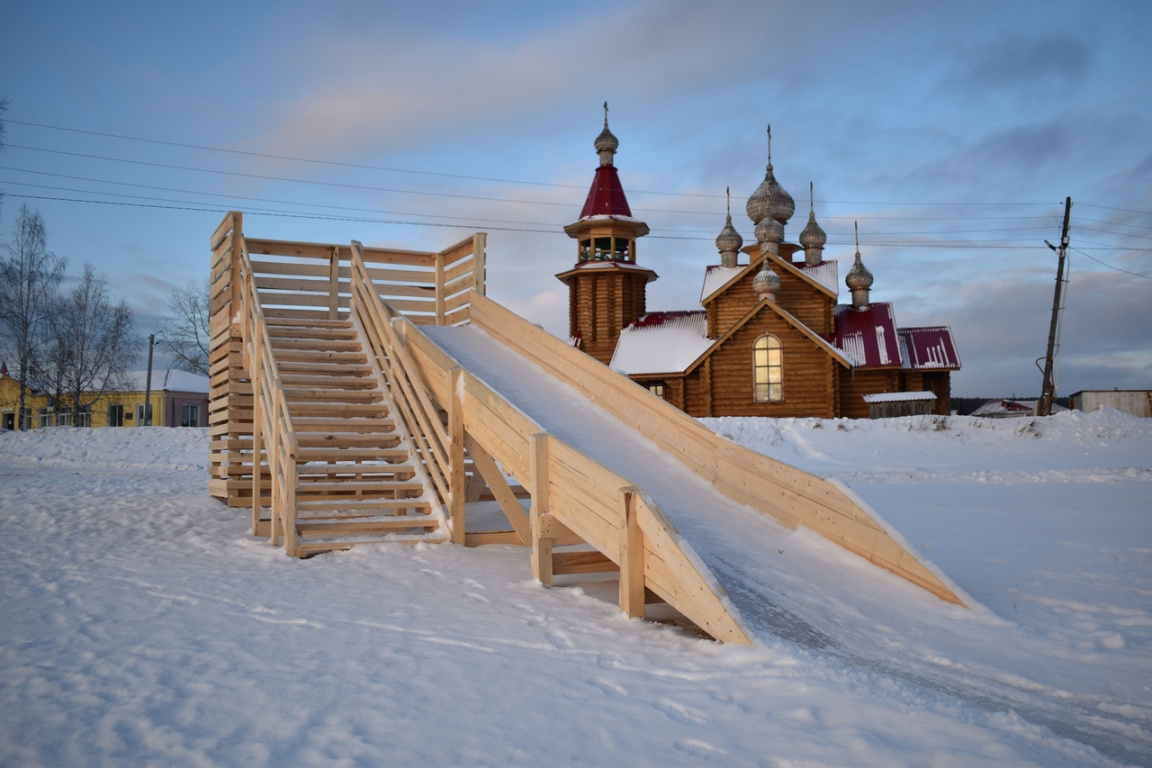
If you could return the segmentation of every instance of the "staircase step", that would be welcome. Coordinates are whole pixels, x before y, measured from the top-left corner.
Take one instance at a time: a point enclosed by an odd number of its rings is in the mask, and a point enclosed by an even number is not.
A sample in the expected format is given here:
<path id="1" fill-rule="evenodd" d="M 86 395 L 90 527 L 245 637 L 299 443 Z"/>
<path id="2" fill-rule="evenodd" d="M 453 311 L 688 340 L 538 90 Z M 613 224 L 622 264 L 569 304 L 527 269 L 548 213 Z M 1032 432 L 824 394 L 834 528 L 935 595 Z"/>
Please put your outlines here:
<path id="1" fill-rule="evenodd" d="M 323 498 L 340 499 L 336 494 L 354 493 L 358 496 L 348 498 L 370 498 L 366 494 L 372 494 L 375 498 L 399 499 L 409 498 L 401 494 L 415 494 L 418 498 L 425 490 L 422 483 L 407 481 L 375 481 L 371 480 L 317 481 L 301 478 L 297 493 L 298 502 Z"/>
<path id="2" fill-rule="evenodd" d="M 301 352 L 358 352 L 362 349 L 360 343 L 354 339 L 346 340 L 324 339 L 304 339 L 296 337 L 273 337 L 272 342 L 272 348 L 277 356 L 290 351 Z"/>
<path id="3" fill-rule="evenodd" d="M 378 390 L 378 383 L 369 374 L 369 370 L 365 367 L 362 376 L 281 372 L 280 378 L 285 390 L 315 388 L 327 391 L 353 391 Z"/>
<path id="4" fill-rule="evenodd" d="M 399 516 L 328 522 L 296 522 L 297 533 L 301 536 L 317 536 L 356 533 L 379 533 L 416 528 L 436 529 L 442 524 L 438 517 L 429 515 L 420 515 L 410 516 Z"/>
<path id="5" fill-rule="evenodd" d="M 350 326 L 330 327 L 325 328 L 290 326 L 276 326 L 268 325 L 268 332 L 274 343 L 278 340 L 287 338 L 298 339 L 317 339 L 352 340 L 357 337 L 356 330 Z"/>
<path id="6" fill-rule="evenodd" d="M 297 349 L 277 349 L 275 355 L 278 363 L 305 363 L 320 364 L 325 363 L 343 366 L 351 365 L 355 366 L 367 364 L 367 356 L 361 351 L 352 352 Z"/>
<path id="7" fill-rule="evenodd" d="M 366 447 L 368 448 L 330 448 L 326 449 L 312 448 L 303 448 L 298 451 L 297 458 L 298 465 L 311 463 L 324 464 L 351 462 L 373 462 L 383 466 L 403 464 L 409 460 L 410 453 L 407 449 Z"/>
<path id="8" fill-rule="evenodd" d="M 288 326 L 300 328 L 306 328 L 310 327 L 319 328 L 351 328 L 353 323 L 348 319 L 325 319 L 275 317 L 266 319 L 266 324 L 270 327 L 276 326 L 281 327 Z"/>
<path id="9" fill-rule="evenodd" d="M 412 509 L 421 510 L 428 510 L 432 507 L 427 500 L 415 499 L 371 499 L 351 497 L 346 499 L 326 498 L 322 499 L 298 500 L 298 520 L 309 519 L 320 516 L 316 513 L 331 512 L 363 513 L 379 514 L 381 510 Z"/>
<path id="10" fill-rule="evenodd" d="M 333 432 L 325 433 L 297 432 L 297 440 L 301 450 L 297 458 L 302 461 L 305 455 L 310 455 L 313 450 L 331 451 L 352 450 L 393 450 L 400 441 L 399 435 L 392 433 L 339 433 Z M 325 460 L 320 458 L 315 460 Z"/>
<path id="11" fill-rule="evenodd" d="M 386 419 L 389 412 L 388 408 L 383 402 L 369 403 L 337 402 L 296 402 L 289 400 L 287 409 L 295 422 L 296 417 L 303 418 L 353 419 L 351 418 Z"/>
<path id="12" fill-rule="evenodd" d="M 298 465 L 297 471 L 302 483 L 307 479 L 320 477 L 337 479 L 342 477 L 350 480 L 358 478 L 364 481 L 382 481 L 395 482 L 411 480 L 415 475 L 415 470 L 411 464 L 369 464 L 312 464 Z"/>
<path id="13" fill-rule="evenodd" d="M 395 430 L 396 424 L 392 419 L 386 418 L 352 417 L 343 419 L 332 417 L 299 417 L 293 416 L 292 420 L 294 428 L 298 436 L 303 433 L 318 432 L 385 433 Z"/>

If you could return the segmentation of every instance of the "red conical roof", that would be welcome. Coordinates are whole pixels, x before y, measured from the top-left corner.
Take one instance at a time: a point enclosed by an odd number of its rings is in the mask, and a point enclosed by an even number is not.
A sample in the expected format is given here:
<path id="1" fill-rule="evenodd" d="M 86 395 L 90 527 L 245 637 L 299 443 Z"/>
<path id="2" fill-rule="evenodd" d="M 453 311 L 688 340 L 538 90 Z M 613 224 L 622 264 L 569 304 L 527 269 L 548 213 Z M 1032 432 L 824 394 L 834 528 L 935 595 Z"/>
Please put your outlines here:
<path id="1" fill-rule="evenodd" d="M 617 173 L 617 169 L 612 165 L 602 165 L 596 169 L 593 182 L 580 216 L 581 220 L 594 216 L 604 216 L 633 217 Z"/>

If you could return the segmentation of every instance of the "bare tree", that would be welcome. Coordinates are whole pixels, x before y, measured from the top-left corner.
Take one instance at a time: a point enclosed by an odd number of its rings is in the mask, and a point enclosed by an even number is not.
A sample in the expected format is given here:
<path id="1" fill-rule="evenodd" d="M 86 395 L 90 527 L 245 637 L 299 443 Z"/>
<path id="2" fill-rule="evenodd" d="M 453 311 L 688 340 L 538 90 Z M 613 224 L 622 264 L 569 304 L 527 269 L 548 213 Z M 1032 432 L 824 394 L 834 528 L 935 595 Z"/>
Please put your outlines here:
<path id="1" fill-rule="evenodd" d="M 98 274 L 86 263 L 80 283 L 69 293 L 60 297 L 54 313 L 50 361 L 52 386 L 59 394 L 58 405 L 66 401 L 71 407 L 73 424 L 78 425 L 82 420 L 81 414 L 110 391 L 127 389 L 129 368 L 135 363 L 137 346 L 131 311 L 124 299 L 114 305 L 108 294 L 106 278 Z"/>
<path id="2" fill-rule="evenodd" d="M 26 387 L 35 379 L 46 337 L 46 327 L 55 291 L 65 268 L 65 261 L 46 249 L 46 229 L 40 212 L 31 210 L 26 204 L 21 206 L 10 243 L 3 246 L 7 256 L 0 264 L 0 334 L 9 354 L 14 356 L 20 388 L 17 429 L 24 429 L 23 416 L 26 405 Z"/>
<path id="3" fill-rule="evenodd" d="M 201 282 L 193 282 L 174 290 L 169 297 L 169 316 L 164 320 L 159 333 L 159 345 L 173 356 L 175 368 L 209 377 L 209 301 L 210 283 L 206 280 Z"/>

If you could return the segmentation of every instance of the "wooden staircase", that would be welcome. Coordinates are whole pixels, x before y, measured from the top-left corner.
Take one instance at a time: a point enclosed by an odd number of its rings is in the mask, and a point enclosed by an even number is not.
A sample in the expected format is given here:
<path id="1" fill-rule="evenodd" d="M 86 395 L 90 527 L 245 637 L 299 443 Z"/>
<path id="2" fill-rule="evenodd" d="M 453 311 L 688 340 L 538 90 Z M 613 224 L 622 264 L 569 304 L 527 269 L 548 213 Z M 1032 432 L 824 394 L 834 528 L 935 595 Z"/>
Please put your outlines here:
<path id="1" fill-rule="evenodd" d="M 304 556 L 374 541 L 417 540 L 444 541 L 448 536 L 443 513 L 402 425 L 398 423 L 389 398 L 351 320 L 307 320 L 268 318 L 267 327 L 292 425 L 298 440 L 296 502 L 297 555 Z"/>

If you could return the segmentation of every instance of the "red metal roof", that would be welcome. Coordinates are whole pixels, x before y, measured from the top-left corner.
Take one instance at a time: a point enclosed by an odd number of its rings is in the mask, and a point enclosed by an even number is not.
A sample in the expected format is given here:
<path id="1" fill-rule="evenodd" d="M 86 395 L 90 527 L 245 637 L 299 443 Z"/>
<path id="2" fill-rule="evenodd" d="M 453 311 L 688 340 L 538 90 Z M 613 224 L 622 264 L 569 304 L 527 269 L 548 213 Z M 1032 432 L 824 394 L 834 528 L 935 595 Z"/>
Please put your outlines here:
<path id="1" fill-rule="evenodd" d="M 903 365 L 897 329 L 891 303 L 873 303 L 861 309 L 850 305 L 836 305 L 835 310 L 834 345 L 853 359 L 857 368 L 883 367 L 894 367 Z"/>
<path id="2" fill-rule="evenodd" d="M 592 185 L 580 216 L 580 220 L 593 216 L 620 216 L 632 218 L 631 212 L 618 176 L 617 169 L 610 164 L 597 167 Z"/>
<path id="3" fill-rule="evenodd" d="M 914 370 L 958 370 L 961 366 L 950 328 L 946 327 L 899 328 L 900 338 L 906 353 L 905 367 Z"/>

